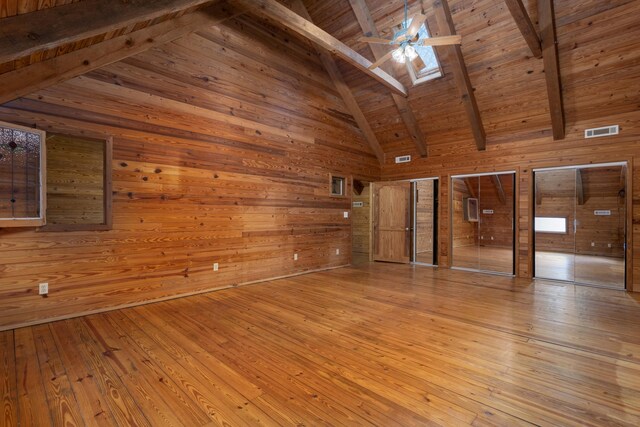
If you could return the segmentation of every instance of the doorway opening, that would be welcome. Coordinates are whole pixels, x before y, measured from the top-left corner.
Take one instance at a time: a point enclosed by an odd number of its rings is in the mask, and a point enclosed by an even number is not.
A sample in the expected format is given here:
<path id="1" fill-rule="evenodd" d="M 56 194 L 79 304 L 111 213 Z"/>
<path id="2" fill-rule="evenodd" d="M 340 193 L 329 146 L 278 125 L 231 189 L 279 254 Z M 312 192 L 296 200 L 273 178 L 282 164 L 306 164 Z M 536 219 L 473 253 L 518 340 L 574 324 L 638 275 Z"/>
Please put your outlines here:
<path id="1" fill-rule="evenodd" d="M 451 176 L 451 189 L 450 212 L 452 268 L 508 275 L 515 275 L 515 172 L 495 173 Z"/>
<path id="2" fill-rule="evenodd" d="M 374 261 L 402 263 L 410 263 L 433 266 L 437 265 L 438 243 L 438 199 L 439 187 L 437 178 L 428 178 L 408 181 L 384 182 L 377 182 L 372 185 L 372 257 Z"/>
<path id="3" fill-rule="evenodd" d="M 604 164 L 541 169 L 534 169 L 534 277 L 557 280 L 624 290 L 626 285 L 627 185 L 627 162 Z"/>

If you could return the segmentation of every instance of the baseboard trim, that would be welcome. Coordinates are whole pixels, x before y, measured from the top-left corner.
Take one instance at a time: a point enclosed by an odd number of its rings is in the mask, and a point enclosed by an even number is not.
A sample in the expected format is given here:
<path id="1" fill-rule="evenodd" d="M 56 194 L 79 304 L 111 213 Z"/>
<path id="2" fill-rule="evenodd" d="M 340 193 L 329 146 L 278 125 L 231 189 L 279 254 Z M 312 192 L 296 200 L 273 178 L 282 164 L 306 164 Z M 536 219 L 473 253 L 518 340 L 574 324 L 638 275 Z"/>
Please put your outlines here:
<path id="1" fill-rule="evenodd" d="M 247 286 L 299 276 L 314 273 L 332 270 L 350 266 L 350 263 L 337 266 L 327 267 L 299 272 L 241 283 L 211 288 L 152 299 L 148 300 L 92 310 L 65 315 L 46 318 L 5 326 L 0 326 L 0 332 L 38 325 L 96 314 L 150 304 L 214 292 L 234 288 Z"/>

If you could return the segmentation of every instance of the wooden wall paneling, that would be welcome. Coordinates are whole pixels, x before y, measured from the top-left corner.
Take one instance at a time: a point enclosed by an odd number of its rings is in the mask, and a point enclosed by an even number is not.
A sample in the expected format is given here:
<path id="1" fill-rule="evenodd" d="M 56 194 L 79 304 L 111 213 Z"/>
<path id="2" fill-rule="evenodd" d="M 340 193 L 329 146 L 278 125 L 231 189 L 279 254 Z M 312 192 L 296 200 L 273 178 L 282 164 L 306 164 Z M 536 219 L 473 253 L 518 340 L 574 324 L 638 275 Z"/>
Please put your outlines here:
<path id="1" fill-rule="evenodd" d="M 479 222 L 472 222 L 464 220 L 463 209 L 464 198 L 474 198 L 478 197 L 470 192 L 469 186 L 479 189 L 479 178 L 475 177 L 473 178 L 454 178 L 452 188 L 452 204 L 451 208 L 452 216 L 452 248 L 467 246 L 477 246 L 479 242 Z"/>
<path id="2" fill-rule="evenodd" d="M 542 58 L 542 50 L 540 41 L 537 30 L 535 28 L 528 13 L 526 8 L 521 0 L 504 0 L 530 50 L 533 55 L 538 58 Z"/>
<path id="3" fill-rule="evenodd" d="M 636 258 L 638 253 L 635 249 L 635 242 L 639 240 L 636 236 L 636 229 L 635 227 L 637 215 L 634 200 L 636 200 L 638 187 L 634 179 L 636 175 L 636 167 L 634 158 L 627 158 L 626 183 L 626 219 L 627 217 L 626 226 L 625 256 L 626 268 L 625 275 L 626 287 L 627 291 L 640 292 L 640 274 L 637 274 L 635 269 L 640 263 Z"/>
<path id="4" fill-rule="evenodd" d="M 445 47 L 451 53 L 447 56 L 453 63 L 454 72 L 453 72 L 463 104 L 465 107 L 475 141 L 478 150 L 483 151 L 486 147 L 486 136 L 479 109 L 474 93 L 474 89 L 471 83 L 463 55 L 459 45 Z M 447 0 L 436 0 L 434 4 L 438 26 L 443 35 L 455 35 L 456 31 L 449 6 Z"/>
<path id="5" fill-rule="evenodd" d="M 19 98 L 40 89 L 48 87 L 88 72 L 93 70 L 179 38 L 202 27 L 215 25 L 229 18 L 235 14 L 226 4 L 221 3 L 173 20 L 169 20 L 131 34 L 121 35 L 98 44 L 93 44 L 85 49 L 75 50 L 65 55 L 53 57 L 16 70 L 11 70 L 0 75 L 3 83 L 3 90 L 0 94 L 0 104 Z"/>
<path id="6" fill-rule="evenodd" d="M 0 64 L 32 54 L 38 51 L 62 46 L 147 20 L 152 20 L 156 18 L 210 2 L 210 0 L 158 0 L 151 3 L 139 0 L 131 0 L 125 3 L 116 3 L 106 0 L 94 0 L 52 8 L 41 9 L 26 15 L 18 15 L 2 19 L 4 33 L 0 38 Z"/>
<path id="7" fill-rule="evenodd" d="M 232 0 L 230 3 L 242 8 L 247 12 L 256 13 L 265 18 L 270 19 L 283 25 L 288 29 L 310 40 L 344 60 L 364 73 L 385 86 L 392 91 L 403 96 L 407 96 L 406 88 L 394 78 L 378 68 L 370 70 L 371 62 L 326 32 L 296 14 L 274 0 L 258 0 L 254 1 L 244 0 Z"/>
<path id="8" fill-rule="evenodd" d="M 434 223 L 434 180 L 422 180 L 416 182 L 418 198 L 416 205 L 416 250 L 417 254 L 433 251 Z"/>
<path id="9" fill-rule="evenodd" d="M 515 190 L 515 183 L 511 182 L 512 175 L 492 175 L 480 177 L 479 213 L 481 220 L 479 228 L 479 244 L 484 246 L 511 247 L 513 242 L 513 220 L 515 213 L 513 210 Z M 482 210 L 492 210 L 493 214 L 484 214 Z M 495 183 L 500 182 L 501 194 Z"/>
<path id="10" fill-rule="evenodd" d="M 516 254 L 516 276 L 528 278 L 533 277 L 534 225 L 534 205 L 537 195 L 531 169 L 527 168 L 522 168 L 518 176 L 517 205 L 516 211 L 518 215 L 518 233 L 515 246 Z"/>
<path id="11" fill-rule="evenodd" d="M 349 110 L 354 118 L 367 141 L 381 164 L 385 162 L 385 155 L 380 145 L 376 136 L 341 74 L 335 62 L 331 56 L 327 51 L 317 48 L 317 52 L 324 67 Z M 292 10 L 305 19 L 312 23 L 312 19 L 301 0 L 294 0 L 292 3 Z"/>
<path id="12" fill-rule="evenodd" d="M 115 64 L 91 76 L 80 77 L 0 107 L 0 119 L 23 124 L 38 124 L 38 128 L 51 132 L 113 138 L 113 230 L 36 233 L 32 230 L 0 230 L 1 282 L 0 289 L 0 329 L 196 293 L 349 264 L 351 255 L 351 219 L 342 217 L 345 210 L 351 212 L 350 199 L 329 197 L 329 174 L 354 175 L 371 182 L 380 175 L 380 167 L 334 89 L 322 81 L 317 58 L 306 53 L 305 43 L 273 28 L 248 25 L 245 31 L 243 21 L 232 21 L 219 34 L 231 34 L 224 47 L 238 59 L 233 62 L 219 61 L 209 50 L 215 44 L 197 35 L 162 46 L 163 61 L 156 52 L 145 52 L 124 63 Z M 247 46 L 257 53 L 280 45 L 292 55 L 252 55 Z M 40 280 L 50 283 L 49 297 L 44 299 L 34 294 Z M 163 96 L 160 90 L 166 82 L 168 92 Z M 225 108 L 212 102 L 218 96 Z M 237 68 L 238 61 L 248 64 L 246 68 Z M 213 272 L 213 262 L 219 263 L 219 271 Z M 183 87 L 183 97 L 176 92 Z"/>
<path id="13" fill-rule="evenodd" d="M 362 202 L 363 206 L 361 207 L 352 207 L 352 224 L 353 246 L 353 251 L 356 252 L 369 255 L 370 253 L 370 227 L 371 191 L 371 185 L 366 182 L 363 191 L 359 195 L 354 192 L 352 199 L 353 202 Z"/>

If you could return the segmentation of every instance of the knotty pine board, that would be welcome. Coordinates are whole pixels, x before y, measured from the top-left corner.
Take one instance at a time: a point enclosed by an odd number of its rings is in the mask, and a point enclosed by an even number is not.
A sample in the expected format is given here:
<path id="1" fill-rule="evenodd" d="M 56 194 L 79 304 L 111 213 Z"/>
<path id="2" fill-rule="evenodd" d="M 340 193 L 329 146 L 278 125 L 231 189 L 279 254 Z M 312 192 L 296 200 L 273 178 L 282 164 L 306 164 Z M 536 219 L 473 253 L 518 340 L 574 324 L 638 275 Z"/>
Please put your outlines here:
<path id="1" fill-rule="evenodd" d="M 465 112 L 454 83 L 445 48 L 436 49 L 443 67 L 444 77 L 409 89 L 409 102 L 427 139 L 429 158 L 421 158 L 402 123 L 389 95 L 378 90 L 371 81 L 343 63 L 340 68 L 374 130 L 388 159 L 383 168 L 382 179 L 389 180 L 439 176 L 442 184 L 440 211 L 440 266 L 448 266 L 450 246 L 448 180 L 451 175 L 517 170 L 517 274 L 523 277 L 531 277 L 533 236 L 530 232 L 532 191 L 531 168 L 618 161 L 633 161 L 633 220 L 640 221 L 639 165 L 636 159 L 640 152 L 640 4 L 637 0 L 567 2 L 555 2 L 556 23 L 567 135 L 563 141 L 553 141 L 542 60 L 533 57 L 503 1 L 499 0 L 449 0 L 457 33 L 463 37 L 461 46 L 487 135 L 487 151 L 477 153 Z M 371 48 L 358 40 L 362 32 L 352 11 L 344 6 L 338 14 L 337 2 L 306 0 L 307 5 L 314 22 L 366 57 L 372 58 Z M 390 36 L 390 28 L 402 20 L 402 3 L 379 0 L 367 0 L 378 31 Z M 628 254 L 633 262 L 633 278 L 628 284 L 640 283 L 640 228 L 635 224 Z M 619 123 L 622 133 L 614 137 L 584 140 L 584 129 Z M 429 2 L 410 2 L 410 14 L 416 13 L 424 5 L 432 34 L 439 33 Z M 536 26 L 537 1 L 525 0 L 524 4 Z M 410 153 L 414 159 L 410 164 L 395 165 L 392 158 Z M 411 84 L 402 66 L 395 66 L 396 75 L 403 84 Z"/>
<path id="2" fill-rule="evenodd" d="M 238 20 L 221 29 L 186 38 L 0 107 L 0 120 L 31 125 L 50 132 L 93 137 L 113 136 L 113 230 L 100 232 L 40 232 L 33 230 L 0 230 L 0 330 L 16 325 L 230 286 L 351 263 L 351 218 L 345 219 L 342 212 L 351 210 L 351 198 L 329 196 L 330 173 L 337 173 L 348 178 L 347 194 L 351 194 L 351 175 L 375 181 L 381 169 L 342 102 L 308 48 L 278 31 L 269 30 Z M 37 296 L 37 283 L 48 281 L 50 293 L 47 299 Z M 223 49 L 234 55 L 223 60 L 217 52 Z M 212 263 L 219 262 L 219 272 L 213 272 Z"/>

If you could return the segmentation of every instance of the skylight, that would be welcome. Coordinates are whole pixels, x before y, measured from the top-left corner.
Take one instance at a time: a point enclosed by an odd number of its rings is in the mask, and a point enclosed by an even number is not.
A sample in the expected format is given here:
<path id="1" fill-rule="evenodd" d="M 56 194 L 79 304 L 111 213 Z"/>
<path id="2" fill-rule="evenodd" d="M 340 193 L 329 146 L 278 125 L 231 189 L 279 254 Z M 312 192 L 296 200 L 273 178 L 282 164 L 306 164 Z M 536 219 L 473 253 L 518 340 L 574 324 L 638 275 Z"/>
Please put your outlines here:
<path id="1" fill-rule="evenodd" d="M 418 57 L 412 61 L 407 61 L 407 66 L 409 74 L 414 85 L 443 76 L 442 73 L 439 61 L 436 53 L 433 47 L 416 45 L 415 48 L 418 54 Z M 420 39 L 425 39 L 431 37 L 425 22 L 420 28 L 418 32 Z"/>

